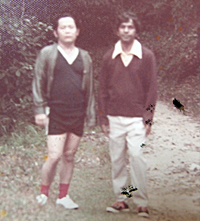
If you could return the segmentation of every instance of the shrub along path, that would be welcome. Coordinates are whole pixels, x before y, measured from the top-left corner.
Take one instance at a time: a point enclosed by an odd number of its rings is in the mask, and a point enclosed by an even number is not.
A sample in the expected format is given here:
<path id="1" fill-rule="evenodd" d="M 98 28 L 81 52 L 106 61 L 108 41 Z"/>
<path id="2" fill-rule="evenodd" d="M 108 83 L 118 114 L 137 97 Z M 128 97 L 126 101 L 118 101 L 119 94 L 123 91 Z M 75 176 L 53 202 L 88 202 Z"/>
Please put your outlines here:
<path id="1" fill-rule="evenodd" d="M 124 214 L 110 214 L 105 212 L 105 207 L 113 203 L 115 199 L 113 195 L 112 189 L 110 165 L 107 142 L 107 138 L 101 133 L 97 131 L 95 134 L 86 134 L 83 138 L 78 152 L 76 156 L 76 162 L 74 174 L 70 190 L 71 197 L 79 204 L 80 208 L 74 211 L 68 211 L 55 205 L 58 192 L 59 179 L 56 175 L 53 185 L 52 183 L 48 204 L 43 207 L 39 207 L 36 203 L 35 198 L 39 192 L 40 186 L 40 173 L 41 167 L 45 159 L 46 152 L 44 139 L 41 139 L 42 132 L 29 125 L 24 134 L 13 134 L 11 138 L 5 142 L 5 138 L 1 140 L 0 153 L 0 175 L 1 179 L 0 198 L 0 220 L 11 221 L 65 221 L 119 221 L 124 220 L 128 221 L 147 220 L 144 218 L 138 218 L 134 210 L 135 207 L 130 199 L 131 212 Z M 184 115 L 174 108 L 173 105 L 169 106 L 159 101 L 156 110 L 153 128 L 145 147 L 145 152 L 148 164 L 148 188 L 150 203 L 150 220 L 155 221 L 200 221 L 200 182 L 199 178 L 200 172 L 200 125 L 192 119 Z"/>

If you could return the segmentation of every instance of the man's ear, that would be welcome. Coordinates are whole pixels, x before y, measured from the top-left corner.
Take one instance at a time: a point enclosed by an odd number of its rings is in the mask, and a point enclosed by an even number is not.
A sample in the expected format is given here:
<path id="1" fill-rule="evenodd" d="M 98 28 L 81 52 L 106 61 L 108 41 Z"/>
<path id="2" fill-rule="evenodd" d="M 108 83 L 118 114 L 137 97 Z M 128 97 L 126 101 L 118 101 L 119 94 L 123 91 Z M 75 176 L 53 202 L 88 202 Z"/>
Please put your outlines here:
<path id="1" fill-rule="evenodd" d="M 57 31 L 54 30 L 53 33 L 56 38 L 58 38 Z"/>
<path id="2" fill-rule="evenodd" d="M 114 34 L 118 37 L 119 37 L 119 31 L 118 30 L 114 30 Z"/>
<path id="3" fill-rule="evenodd" d="M 77 29 L 77 37 L 78 37 L 80 33 L 80 29 Z"/>

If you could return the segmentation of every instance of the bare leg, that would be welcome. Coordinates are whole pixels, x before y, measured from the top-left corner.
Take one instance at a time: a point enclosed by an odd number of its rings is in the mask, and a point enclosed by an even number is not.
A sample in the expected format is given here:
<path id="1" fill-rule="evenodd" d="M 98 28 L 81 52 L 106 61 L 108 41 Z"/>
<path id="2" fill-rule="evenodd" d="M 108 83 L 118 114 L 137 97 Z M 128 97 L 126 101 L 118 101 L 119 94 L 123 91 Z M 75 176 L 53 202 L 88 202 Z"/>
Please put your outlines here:
<path id="1" fill-rule="evenodd" d="M 56 172 L 56 167 L 61 157 L 62 156 L 66 141 L 66 134 L 63 134 L 59 135 L 48 135 L 47 138 L 48 156 L 48 158 L 44 164 L 42 168 L 42 185 L 50 185 L 52 182 Z"/>
<path id="2" fill-rule="evenodd" d="M 74 164 L 74 157 L 79 145 L 81 137 L 78 136 L 72 133 L 68 133 L 67 136 L 65 146 L 63 152 L 60 170 L 60 182 L 59 197 L 56 202 L 56 204 L 59 204 L 63 206 L 67 209 L 77 209 L 79 206 L 69 197 L 68 192 L 69 185 L 73 174 Z"/>
<path id="3" fill-rule="evenodd" d="M 79 145 L 81 137 L 78 136 L 72 133 L 68 133 L 67 136 L 65 146 L 63 152 L 62 160 L 61 164 L 60 173 L 60 183 L 66 184 L 70 184 L 71 179 L 73 174 L 74 164 L 74 157 Z"/>

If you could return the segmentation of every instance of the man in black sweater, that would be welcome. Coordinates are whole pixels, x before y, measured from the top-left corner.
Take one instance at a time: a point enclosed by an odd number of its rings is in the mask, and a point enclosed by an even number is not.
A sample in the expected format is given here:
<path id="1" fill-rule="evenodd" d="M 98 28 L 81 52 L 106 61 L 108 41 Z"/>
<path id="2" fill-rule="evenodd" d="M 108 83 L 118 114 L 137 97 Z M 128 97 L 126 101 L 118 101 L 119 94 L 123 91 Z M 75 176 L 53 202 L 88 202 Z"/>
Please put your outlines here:
<path id="1" fill-rule="evenodd" d="M 59 196 L 55 203 L 61 205 L 67 209 L 77 209 L 78 205 L 70 197 L 68 192 L 73 173 L 74 165 L 74 158 L 78 148 L 83 132 L 85 119 L 89 128 L 95 126 L 95 105 L 93 85 L 93 79 L 92 62 L 88 52 L 74 45 L 79 34 L 79 29 L 75 20 L 70 14 L 64 15 L 59 15 L 55 21 L 54 26 L 54 34 L 57 39 L 57 43 L 44 47 L 40 52 L 37 58 L 35 66 L 35 72 L 33 82 L 33 94 L 35 121 L 37 125 L 48 127 L 47 145 L 48 153 L 48 157 L 42 168 L 42 178 L 40 194 L 36 197 L 37 201 L 40 205 L 46 204 L 49 196 L 49 189 L 55 175 L 58 162 L 61 161 L 60 172 Z M 46 108 L 50 108 L 50 114 L 45 112 Z"/>
<path id="2" fill-rule="evenodd" d="M 112 176 L 114 192 L 117 200 L 111 207 L 107 207 L 108 212 L 129 211 L 128 203 L 126 203 L 127 197 L 121 194 L 121 189 L 127 186 L 126 151 L 129 155 L 130 171 L 132 185 L 137 187 L 137 191 L 133 192 L 133 200 L 137 207 L 138 216 L 149 217 L 148 207 L 148 203 L 146 175 L 146 161 L 143 155 L 146 137 L 150 132 L 153 120 L 153 116 L 156 103 L 157 94 L 156 71 L 156 64 L 154 54 L 137 40 L 137 36 L 139 31 L 139 25 L 136 17 L 131 11 L 118 16 L 117 23 L 117 33 L 119 40 L 112 49 L 111 49 L 103 56 L 102 69 L 99 78 L 99 96 L 98 100 L 99 108 L 99 117 L 100 125 L 104 133 L 109 136 L 109 146 L 112 165 Z"/>

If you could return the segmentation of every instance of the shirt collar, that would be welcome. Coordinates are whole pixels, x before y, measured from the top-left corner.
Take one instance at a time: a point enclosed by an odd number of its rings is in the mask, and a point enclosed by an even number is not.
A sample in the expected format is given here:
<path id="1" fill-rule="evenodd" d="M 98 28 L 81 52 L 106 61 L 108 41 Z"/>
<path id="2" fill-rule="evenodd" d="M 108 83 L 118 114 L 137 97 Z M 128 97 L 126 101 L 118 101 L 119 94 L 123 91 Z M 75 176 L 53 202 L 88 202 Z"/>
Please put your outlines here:
<path id="1" fill-rule="evenodd" d="M 129 53 L 129 54 L 137 56 L 140 59 L 142 59 L 142 48 L 141 43 L 137 40 L 135 39 L 133 43 L 132 47 Z M 115 45 L 114 50 L 112 55 L 112 59 L 115 59 L 117 55 L 124 53 L 122 49 L 121 43 L 120 39 Z"/>

